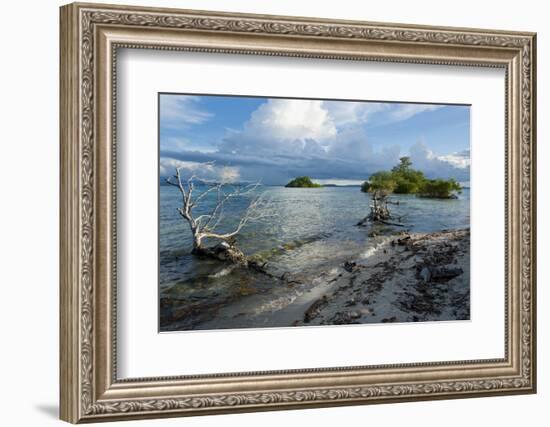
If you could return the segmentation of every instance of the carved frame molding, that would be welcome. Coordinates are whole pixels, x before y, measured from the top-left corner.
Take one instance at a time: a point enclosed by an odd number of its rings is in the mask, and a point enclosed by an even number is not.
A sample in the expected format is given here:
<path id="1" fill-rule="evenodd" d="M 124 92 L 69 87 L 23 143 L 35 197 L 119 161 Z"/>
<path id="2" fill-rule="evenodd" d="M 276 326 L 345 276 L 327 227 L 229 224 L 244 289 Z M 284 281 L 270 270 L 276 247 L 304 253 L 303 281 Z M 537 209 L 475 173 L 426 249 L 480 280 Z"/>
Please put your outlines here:
<path id="1" fill-rule="evenodd" d="M 536 193 L 535 174 L 535 34 L 525 33 L 266 16 L 71 3 L 61 9 L 61 419 L 74 422 L 338 405 L 534 392 L 536 380 L 535 301 Z M 119 381 L 116 374 L 116 289 L 116 256 L 116 187 L 113 176 L 116 169 L 116 152 L 113 148 L 116 131 L 116 50 L 120 47 L 307 57 L 335 59 L 504 67 L 507 73 L 507 213 L 507 256 L 506 357 L 502 360 L 433 363 L 410 365 L 301 370 Z M 299 386 L 284 386 L 289 379 Z"/>

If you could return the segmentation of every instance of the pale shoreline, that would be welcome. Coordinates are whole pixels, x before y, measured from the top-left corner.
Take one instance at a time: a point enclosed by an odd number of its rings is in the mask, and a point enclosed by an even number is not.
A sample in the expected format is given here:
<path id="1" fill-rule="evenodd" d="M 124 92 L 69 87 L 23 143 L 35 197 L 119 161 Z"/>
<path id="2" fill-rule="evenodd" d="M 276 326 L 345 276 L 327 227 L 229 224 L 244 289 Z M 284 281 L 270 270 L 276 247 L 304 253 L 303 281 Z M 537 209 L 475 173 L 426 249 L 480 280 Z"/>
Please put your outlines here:
<path id="1" fill-rule="evenodd" d="M 427 233 L 403 233 L 390 238 L 378 247 L 375 253 L 366 259 L 350 261 L 340 268 L 335 276 L 329 279 L 331 283 L 330 289 L 310 301 L 303 300 L 304 316 L 294 321 L 293 326 L 407 322 L 453 320 L 468 320 L 470 316 L 470 229 L 462 229 Z"/>
<path id="2" fill-rule="evenodd" d="M 183 328 L 177 326 L 178 322 L 163 326 L 161 330 L 188 330 L 237 329 L 255 327 L 275 327 L 380 323 L 456 320 L 468 320 L 470 316 L 470 229 L 455 229 L 428 233 L 406 232 L 382 237 L 377 245 L 368 256 L 356 257 L 338 265 L 329 266 L 316 275 L 286 276 L 282 286 L 290 286 L 293 281 L 310 283 L 309 289 L 278 310 L 254 312 L 247 297 L 234 301 L 227 306 L 218 306 L 213 316 Z M 238 316 L 229 315 L 230 307 L 237 302 L 242 309 Z M 220 319 L 224 324 L 220 328 Z"/>

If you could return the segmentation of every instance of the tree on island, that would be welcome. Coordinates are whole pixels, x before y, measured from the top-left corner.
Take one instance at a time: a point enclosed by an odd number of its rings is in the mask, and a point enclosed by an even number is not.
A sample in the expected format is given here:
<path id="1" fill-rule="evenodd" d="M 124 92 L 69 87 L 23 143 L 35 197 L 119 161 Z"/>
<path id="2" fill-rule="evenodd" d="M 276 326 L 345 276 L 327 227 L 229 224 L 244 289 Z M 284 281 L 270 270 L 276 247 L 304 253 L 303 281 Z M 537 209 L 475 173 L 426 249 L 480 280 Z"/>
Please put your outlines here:
<path id="1" fill-rule="evenodd" d="M 392 217 L 388 204 L 392 202 L 387 198 L 391 194 L 415 194 L 419 197 L 448 199 L 451 198 L 456 198 L 456 193 L 460 193 L 462 189 L 459 183 L 453 179 L 446 180 L 440 179 L 427 179 L 422 171 L 413 169 L 412 162 L 409 157 L 400 157 L 400 163 L 391 169 L 391 171 L 382 171 L 374 173 L 370 176 L 369 181 L 365 181 L 361 186 L 361 191 L 371 193 L 372 202 L 369 215 L 357 224 L 364 225 L 369 221 L 393 225 L 402 225 L 388 222 Z"/>
<path id="2" fill-rule="evenodd" d="M 452 178 L 448 180 L 438 179 L 427 179 L 422 171 L 413 169 L 410 157 L 400 157 L 400 163 L 391 169 L 391 171 L 381 171 L 370 176 L 369 181 L 365 181 L 361 187 L 361 191 L 366 192 L 372 192 L 378 190 L 382 190 L 388 193 L 403 194 L 415 194 L 420 197 L 435 198 L 456 198 L 456 194 L 461 192 L 462 188 L 458 182 Z"/>
<path id="3" fill-rule="evenodd" d="M 175 175 L 166 179 L 166 183 L 178 188 L 181 194 L 181 206 L 177 210 L 181 217 L 187 221 L 193 237 L 193 254 L 211 257 L 247 266 L 248 262 L 247 258 L 235 244 L 235 238 L 247 223 L 269 216 L 273 216 L 269 208 L 269 203 L 260 195 L 255 195 L 260 183 L 244 185 L 236 185 L 226 182 L 215 182 L 201 178 L 193 173 L 189 178 L 184 179 L 181 174 L 181 166 L 175 169 Z M 224 233 L 216 231 L 224 222 L 224 208 L 229 201 L 237 198 L 250 198 L 248 205 L 235 227 L 230 231 Z M 215 205 L 208 213 L 196 215 L 193 210 L 210 195 L 216 199 Z M 219 243 L 212 247 L 205 246 L 204 239 L 215 239 Z M 202 192 L 195 191 L 197 184 L 201 186 Z M 213 164 L 209 163 L 204 166 Z"/>
<path id="4" fill-rule="evenodd" d="M 381 171 L 371 175 L 369 182 L 369 187 L 368 192 L 374 193 L 375 192 L 383 192 L 388 194 L 393 193 L 397 186 L 397 183 L 393 176 L 392 172 L 385 171 Z"/>
<path id="5" fill-rule="evenodd" d="M 423 184 L 418 193 L 418 197 L 437 198 L 451 198 L 456 197 L 455 193 L 461 194 L 462 188 L 456 180 L 452 179 L 446 180 L 438 179 L 430 180 L 426 180 Z"/>
<path id="6" fill-rule="evenodd" d="M 290 188 L 318 188 L 322 187 L 322 185 L 317 183 L 312 182 L 310 177 L 306 176 L 302 176 L 294 179 L 285 185 L 285 187 Z"/>
<path id="7" fill-rule="evenodd" d="M 370 190 L 371 184 L 369 183 L 371 182 L 365 181 L 360 185 L 361 192 L 368 193 Z"/>
<path id="8" fill-rule="evenodd" d="M 392 178 L 396 183 L 396 186 L 393 192 L 399 194 L 410 194 L 418 192 L 426 179 L 423 172 L 412 168 L 412 162 L 409 157 L 400 157 L 400 163 L 391 170 Z"/>

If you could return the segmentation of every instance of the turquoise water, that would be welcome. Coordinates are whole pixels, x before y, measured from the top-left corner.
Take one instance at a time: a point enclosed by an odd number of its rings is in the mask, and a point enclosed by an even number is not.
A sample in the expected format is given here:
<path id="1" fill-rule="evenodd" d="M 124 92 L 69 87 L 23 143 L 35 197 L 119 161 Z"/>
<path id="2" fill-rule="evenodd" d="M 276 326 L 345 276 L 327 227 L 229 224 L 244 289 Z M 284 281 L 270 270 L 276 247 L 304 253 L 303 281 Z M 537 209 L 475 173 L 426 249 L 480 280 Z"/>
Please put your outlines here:
<path id="1" fill-rule="evenodd" d="M 267 267 L 270 272 L 277 275 L 288 273 L 305 275 L 322 271 L 350 259 L 367 256 L 370 247 L 377 242 L 372 233 L 381 234 L 373 226 L 357 227 L 357 223 L 369 213 L 370 195 L 360 192 L 359 187 L 330 187 L 309 189 L 301 188 L 264 187 L 259 190 L 270 203 L 274 216 L 247 224 L 237 237 L 237 245 L 246 255 L 258 255 L 268 262 Z M 163 304 L 161 303 L 161 330 L 180 330 L 200 328 L 201 322 L 208 321 L 210 326 L 217 310 L 238 300 L 241 308 L 243 298 L 248 298 L 251 304 L 265 305 L 271 301 L 279 301 L 271 305 L 274 310 L 291 300 L 280 297 L 289 293 L 299 294 L 304 289 L 276 289 L 273 279 L 238 269 L 231 270 L 217 261 L 199 259 L 191 255 L 192 237 L 187 222 L 181 218 L 176 209 L 181 205 L 181 195 L 175 187 L 161 185 L 160 190 L 159 284 L 161 300 L 179 303 L 184 310 L 193 305 L 193 314 L 175 321 L 173 317 L 163 315 Z M 395 229 L 423 232 L 470 227 L 470 203 L 469 190 L 465 189 L 458 199 L 424 199 L 411 195 L 394 195 L 391 199 L 400 204 L 390 206 L 392 213 L 405 227 Z M 220 224 L 219 231 L 228 231 L 234 228 L 251 199 L 237 198 L 225 210 L 224 223 Z M 195 215 L 208 212 L 216 202 L 213 194 L 196 209 Z M 243 315 L 243 327 L 248 327 L 245 320 Z M 263 326 L 288 326 L 267 324 Z"/>

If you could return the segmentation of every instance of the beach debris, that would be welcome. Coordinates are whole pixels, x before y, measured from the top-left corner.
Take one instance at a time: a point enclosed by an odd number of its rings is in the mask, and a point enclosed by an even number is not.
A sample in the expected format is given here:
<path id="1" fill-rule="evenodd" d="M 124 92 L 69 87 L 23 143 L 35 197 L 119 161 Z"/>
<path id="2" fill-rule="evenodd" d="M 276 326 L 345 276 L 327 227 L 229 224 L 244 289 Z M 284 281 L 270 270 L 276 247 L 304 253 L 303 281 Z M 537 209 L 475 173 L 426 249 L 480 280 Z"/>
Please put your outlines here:
<path id="1" fill-rule="evenodd" d="M 357 301 L 356 301 L 355 297 L 353 297 L 344 305 L 347 307 L 353 306 L 357 305 Z"/>
<path id="2" fill-rule="evenodd" d="M 431 273 L 432 279 L 438 280 L 439 279 L 445 279 L 449 280 L 460 275 L 464 272 L 462 268 L 458 267 L 451 267 L 442 266 L 436 267 L 431 269 Z"/>
<path id="3" fill-rule="evenodd" d="M 421 268 L 417 268 L 418 273 L 417 277 L 424 282 L 435 281 L 447 281 L 456 277 L 460 275 L 464 272 L 462 268 L 458 267 L 440 266 L 422 266 Z"/>
<path id="4" fill-rule="evenodd" d="M 318 316 L 321 309 L 329 303 L 328 299 L 326 295 L 323 295 L 322 297 L 311 304 L 309 308 L 305 311 L 304 318 L 304 323 L 308 323 L 316 317 Z"/>
<path id="5" fill-rule="evenodd" d="M 378 322 L 383 323 L 391 323 L 405 321 L 417 322 L 444 319 L 469 319 L 469 294 L 467 284 L 467 269 L 462 262 L 469 248 L 469 230 L 450 230 L 446 232 L 422 233 L 402 232 L 387 242 L 388 251 L 377 263 L 368 264 L 368 269 L 358 262 L 356 266 L 351 258 L 342 267 L 343 276 L 339 277 L 336 286 L 325 294 L 327 301 L 313 303 L 307 315 L 310 324 L 330 324 L 337 325 Z M 394 248 L 404 248 L 398 251 L 389 250 L 393 241 Z M 382 299 L 384 304 L 376 305 Z M 458 265 L 456 259 L 462 260 Z"/>
<path id="6" fill-rule="evenodd" d="M 346 261 L 343 266 L 343 267 L 346 271 L 351 273 L 352 272 L 357 268 L 357 263 L 355 262 Z"/>
<path id="7" fill-rule="evenodd" d="M 406 235 L 405 237 L 398 239 L 397 240 L 397 245 L 402 246 L 404 246 L 411 241 L 411 237 L 410 235 Z"/>
<path id="8" fill-rule="evenodd" d="M 356 324 L 361 323 L 357 321 L 362 315 L 357 311 L 344 311 L 342 312 L 337 312 L 331 320 L 331 324 L 337 325 L 350 324 Z"/>
<path id="9" fill-rule="evenodd" d="M 273 279 L 282 284 L 275 290 L 282 292 L 293 283 L 299 283 L 309 290 L 320 284 L 327 285 L 320 294 L 312 293 L 306 304 L 298 306 L 299 314 L 293 309 L 286 320 L 287 325 L 347 325 L 363 323 L 387 323 L 409 321 L 418 322 L 438 320 L 461 320 L 470 318 L 470 302 L 468 265 L 465 261 L 469 253 L 469 230 L 463 229 L 444 232 L 423 233 L 401 232 L 381 246 L 380 255 L 385 247 L 390 248 L 392 240 L 397 250 L 391 250 L 374 261 L 366 262 L 347 258 L 347 263 L 331 264 L 331 269 L 312 273 L 308 272 L 293 273 L 273 272 Z M 175 295 L 161 297 L 161 310 L 162 322 L 171 324 L 170 331 L 184 326 L 190 329 L 201 329 L 201 325 L 216 316 L 221 306 L 230 300 L 223 293 L 213 299 L 210 291 L 206 290 L 199 295 L 187 296 L 183 300 Z M 243 274 L 254 283 L 258 276 L 249 265 L 245 272 L 239 266 L 224 264 L 223 269 L 233 270 L 235 275 Z M 243 287 L 245 292 L 235 292 L 230 296 L 236 300 L 249 292 L 255 292 L 256 288 Z M 258 268 L 265 268 L 264 259 L 254 258 L 258 260 Z M 243 318 L 251 313 L 239 313 Z"/>
<path id="10" fill-rule="evenodd" d="M 428 267 L 424 267 L 420 270 L 419 277 L 420 279 L 425 282 L 429 282 L 432 276 L 431 273 L 430 269 Z"/>

